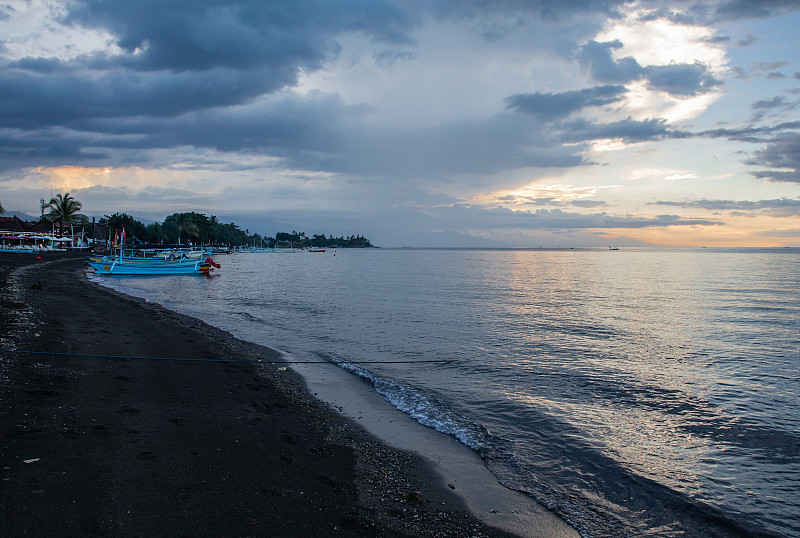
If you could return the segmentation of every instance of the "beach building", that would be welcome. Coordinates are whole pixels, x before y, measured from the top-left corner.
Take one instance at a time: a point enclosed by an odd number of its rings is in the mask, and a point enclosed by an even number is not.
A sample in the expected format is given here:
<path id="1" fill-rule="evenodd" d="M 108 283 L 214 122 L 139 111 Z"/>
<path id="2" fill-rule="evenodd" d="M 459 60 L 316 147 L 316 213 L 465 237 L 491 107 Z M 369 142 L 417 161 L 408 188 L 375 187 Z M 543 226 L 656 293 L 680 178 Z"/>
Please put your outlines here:
<path id="1" fill-rule="evenodd" d="M 86 226 L 82 225 L 76 228 L 70 225 L 68 232 L 62 235 L 57 234 L 55 225 L 51 222 L 44 220 L 32 222 L 20 219 L 17 215 L 10 217 L 0 217 L 0 249 L 10 251 L 66 250 L 76 248 L 87 248 L 90 242 L 86 237 Z"/>

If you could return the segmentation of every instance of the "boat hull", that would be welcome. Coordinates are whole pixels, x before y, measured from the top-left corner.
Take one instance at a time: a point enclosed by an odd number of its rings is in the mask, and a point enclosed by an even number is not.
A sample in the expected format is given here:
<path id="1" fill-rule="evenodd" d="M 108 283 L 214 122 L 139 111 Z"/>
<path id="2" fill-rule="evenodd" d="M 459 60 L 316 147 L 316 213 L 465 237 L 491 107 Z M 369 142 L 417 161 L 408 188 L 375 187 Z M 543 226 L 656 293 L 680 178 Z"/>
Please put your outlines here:
<path id="1" fill-rule="evenodd" d="M 92 267 L 96 274 L 110 275 L 129 276 L 166 275 L 182 275 L 187 274 L 204 275 L 208 275 L 212 269 L 211 263 L 197 262 L 192 264 L 160 265 L 131 264 L 115 262 L 90 262 L 87 264 Z"/>

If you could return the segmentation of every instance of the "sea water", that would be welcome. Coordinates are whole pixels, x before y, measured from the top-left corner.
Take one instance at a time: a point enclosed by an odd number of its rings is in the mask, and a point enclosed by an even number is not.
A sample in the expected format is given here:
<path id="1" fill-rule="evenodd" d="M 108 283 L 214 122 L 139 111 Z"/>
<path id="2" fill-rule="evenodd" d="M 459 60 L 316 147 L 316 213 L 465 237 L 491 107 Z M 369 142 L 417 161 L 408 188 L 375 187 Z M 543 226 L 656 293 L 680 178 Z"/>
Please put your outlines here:
<path id="1" fill-rule="evenodd" d="M 102 283 L 204 320 L 246 339 L 288 352 L 294 360 L 332 362 L 365 379 L 398 408 L 424 424 L 456 438 L 480 454 L 489 470 L 507 487 L 527 493 L 562 516 L 586 536 L 717 536 L 767 534 L 800 537 L 800 249 L 624 249 L 615 251 L 597 249 L 469 250 L 370 249 L 288 253 L 236 254 L 216 258 L 223 266 L 213 277 L 97 277 Z"/>

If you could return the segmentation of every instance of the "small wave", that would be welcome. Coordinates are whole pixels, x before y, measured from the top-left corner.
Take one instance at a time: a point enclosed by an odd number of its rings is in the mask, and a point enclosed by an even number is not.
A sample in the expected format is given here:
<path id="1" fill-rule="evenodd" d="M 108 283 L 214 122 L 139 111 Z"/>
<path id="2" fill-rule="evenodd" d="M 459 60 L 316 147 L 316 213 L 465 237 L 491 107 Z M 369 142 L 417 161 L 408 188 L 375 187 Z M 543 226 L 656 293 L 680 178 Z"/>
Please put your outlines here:
<path id="1" fill-rule="evenodd" d="M 335 357 L 327 356 L 325 359 L 345 370 L 349 371 L 370 382 L 378 393 L 384 396 L 394 407 L 407 414 L 422 424 L 445 434 L 453 436 L 466 446 L 483 455 L 490 447 L 490 434 L 481 426 L 465 419 L 454 412 L 440 399 L 424 394 L 418 390 L 387 378 L 382 377 L 364 368 Z"/>
<path id="2" fill-rule="evenodd" d="M 245 311 L 244 311 L 237 313 L 240 315 L 252 321 L 263 321 L 262 319 L 251 314 Z"/>

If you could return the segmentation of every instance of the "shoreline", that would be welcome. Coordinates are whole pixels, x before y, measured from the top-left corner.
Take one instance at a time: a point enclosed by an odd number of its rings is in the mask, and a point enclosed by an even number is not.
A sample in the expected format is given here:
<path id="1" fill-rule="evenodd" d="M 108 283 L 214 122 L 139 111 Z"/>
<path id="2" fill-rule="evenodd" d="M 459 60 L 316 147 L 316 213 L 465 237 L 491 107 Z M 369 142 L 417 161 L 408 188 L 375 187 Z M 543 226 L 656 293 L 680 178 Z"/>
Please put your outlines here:
<path id="1" fill-rule="evenodd" d="M 244 341 L 200 321 L 95 284 L 82 276 L 84 255 L 46 256 L 42 262 L 12 254 L 0 255 L 0 303 L 11 314 L 0 321 L 2 350 L 0 354 L 0 413 L 2 485 L 0 489 L 0 531 L 3 535 L 96 533 L 120 535 L 175 534 L 191 529 L 192 535 L 317 535 L 334 533 L 349 536 L 509 536 L 514 535 L 483 523 L 439 478 L 430 463 L 418 455 L 391 448 L 310 394 L 300 374 L 246 363 L 281 359 L 274 350 Z M 66 353 L 32 355 L 19 350 Z M 42 289 L 30 289 L 39 280 Z M 536 533 L 549 536 L 547 528 Z"/>

